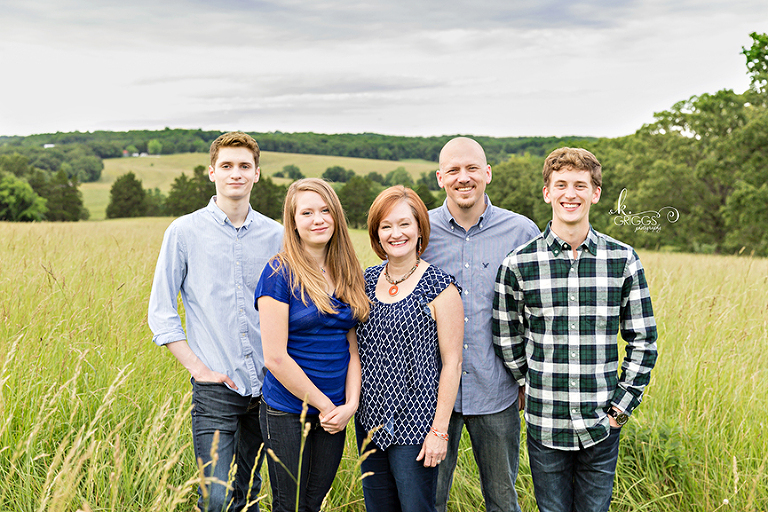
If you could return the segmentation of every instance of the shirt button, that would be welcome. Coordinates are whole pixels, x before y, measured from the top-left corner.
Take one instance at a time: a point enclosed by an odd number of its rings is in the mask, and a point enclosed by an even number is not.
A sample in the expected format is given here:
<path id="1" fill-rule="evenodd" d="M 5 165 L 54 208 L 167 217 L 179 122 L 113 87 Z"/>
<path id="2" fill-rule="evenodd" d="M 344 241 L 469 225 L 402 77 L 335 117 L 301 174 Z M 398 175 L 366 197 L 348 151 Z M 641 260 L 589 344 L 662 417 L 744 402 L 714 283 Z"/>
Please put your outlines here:
<path id="1" fill-rule="evenodd" d="M 470 237 L 466 237 L 466 241 L 470 241 Z"/>
<path id="2" fill-rule="evenodd" d="M 468 372 L 466 371 L 462 371 L 463 376 L 464 375 L 468 374 Z"/>
<path id="3" fill-rule="evenodd" d="M 572 387 L 575 386 L 575 381 L 571 381 L 570 384 Z"/>
<path id="4" fill-rule="evenodd" d="M 465 323 L 468 322 L 468 317 L 465 317 L 464 319 Z"/>
<path id="5" fill-rule="evenodd" d="M 576 325 L 575 327 L 575 324 L 571 324 L 571 329 L 575 329 Z"/>
<path id="6" fill-rule="evenodd" d="M 468 349 L 468 344 L 464 344 L 464 349 Z"/>
<path id="7" fill-rule="evenodd" d="M 239 265 L 239 262 L 236 262 L 236 265 Z"/>
<path id="8" fill-rule="evenodd" d="M 570 298 L 571 300 L 575 300 L 576 299 L 575 296 L 572 295 Z"/>
<path id="9" fill-rule="evenodd" d="M 571 355 L 571 357 L 575 358 L 577 355 L 575 352 L 572 352 Z"/>
<path id="10" fill-rule="evenodd" d="M 470 264 L 469 266 L 469 263 L 465 263 L 465 268 L 469 268 Z"/>
<path id="11" fill-rule="evenodd" d="M 575 409 L 571 409 L 571 412 L 574 414 L 578 413 L 577 412 L 577 410 Z"/>
<path id="12" fill-rule="evenodd" d="M 468 295 L 469 292 L 467 291 L 469 290 L 465 290 L 463 291 L 464 295 Z"/>

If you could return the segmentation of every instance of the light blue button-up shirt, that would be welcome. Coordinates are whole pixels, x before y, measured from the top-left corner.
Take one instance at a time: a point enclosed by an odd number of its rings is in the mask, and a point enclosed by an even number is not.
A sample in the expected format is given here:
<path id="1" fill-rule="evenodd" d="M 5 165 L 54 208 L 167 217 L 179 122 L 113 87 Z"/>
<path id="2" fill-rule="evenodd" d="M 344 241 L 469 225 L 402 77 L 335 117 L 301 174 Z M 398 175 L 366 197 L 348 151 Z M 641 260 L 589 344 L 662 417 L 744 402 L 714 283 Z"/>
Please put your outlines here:
<path id="1" fill-rule="evenodd" d="M 186 340 L 192 351 L 210 369 L 227 375 L 232 379 L 242 396 L 260 395 L 265 371 L 264 367 L 258 313 L 254 306 L 254 293 L 259 277 L 268 260 L 281 249 L 283 229 L 280 224 L 250 209 L 243 225 L 238 229 L 233 226 L 224 212 L 215 204 L 215 195 L 206 207 L 174 220 L 166 230 L 157 263 L 149 302 L 148 321 L 156 344 L 161 346 L 175 341 Z M 186 335 L 177 308 L 177 297 L 180 291 L 186 315 Z"/>
<path id="2" fill-rule="evenodd" d="M 464 307 L 464 331 L 462 375 L 454 411 L 467 415 L 491 414 L 502 411 L 513 404 L 518 395 L 518 385 L 505 369 L 501 360 L 495 355 L 492 336 L 492 319 L 495 279 L 499 267 L 508 253 L 540 234 L 538 227 L 526 217 L 492 205 L 485 195 L 486 209 L 476 224 L 467 231 L 455 221 L 446 204 L 429 211 L 431 230 L 428 246 L 423 255 L 423 259 L 453 275 L 461 287 Z"/>

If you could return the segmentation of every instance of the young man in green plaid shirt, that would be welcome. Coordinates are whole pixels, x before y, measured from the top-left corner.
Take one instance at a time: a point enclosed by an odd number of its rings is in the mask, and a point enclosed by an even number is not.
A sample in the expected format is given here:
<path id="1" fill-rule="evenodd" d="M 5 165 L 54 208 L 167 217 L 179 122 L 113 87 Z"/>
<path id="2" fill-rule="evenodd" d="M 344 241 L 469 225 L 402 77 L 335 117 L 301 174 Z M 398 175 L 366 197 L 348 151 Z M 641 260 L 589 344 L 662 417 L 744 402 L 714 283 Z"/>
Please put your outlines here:
<path id="1" fill-rule="evenodd" d="M 541 235 L 509 254 L 500 267 L 496 280 L 493 329 L 495 350 L 514 379 L 525 389 L 525 413 L 529 458 L 537 503 L 540 511 L 607 511 L 610 505 L 621 427 L 640 403 L 657 357 L 657 332 L 644 271 L 636 252 L 629 246 L 593 230 L 589 222 L 589 208 L 600 199 L 602 181 L 601 166 L 593 154 L 583 149 L 561 148 L 551 152 L 544 165 L 544 200 L 552 206 L 553 219 Z M 619 374 L 618 330 L 626 342 L 626 353 Z"/>

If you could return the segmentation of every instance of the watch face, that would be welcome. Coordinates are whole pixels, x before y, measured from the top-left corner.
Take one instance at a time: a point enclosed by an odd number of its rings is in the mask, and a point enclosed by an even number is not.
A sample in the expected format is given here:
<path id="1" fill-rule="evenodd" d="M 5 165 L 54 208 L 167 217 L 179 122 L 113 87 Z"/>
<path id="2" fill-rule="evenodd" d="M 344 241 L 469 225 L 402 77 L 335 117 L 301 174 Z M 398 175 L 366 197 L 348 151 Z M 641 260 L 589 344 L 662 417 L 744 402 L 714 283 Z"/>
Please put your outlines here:
<path id="1" fill-rule="evenodd" d="M 619 413 L 615 418 L 616 421 L 619 426 L 622 426 L 627 423 L 628 419 L 629 419 L 628 415 L 627 415 L 623 413 Z"/>

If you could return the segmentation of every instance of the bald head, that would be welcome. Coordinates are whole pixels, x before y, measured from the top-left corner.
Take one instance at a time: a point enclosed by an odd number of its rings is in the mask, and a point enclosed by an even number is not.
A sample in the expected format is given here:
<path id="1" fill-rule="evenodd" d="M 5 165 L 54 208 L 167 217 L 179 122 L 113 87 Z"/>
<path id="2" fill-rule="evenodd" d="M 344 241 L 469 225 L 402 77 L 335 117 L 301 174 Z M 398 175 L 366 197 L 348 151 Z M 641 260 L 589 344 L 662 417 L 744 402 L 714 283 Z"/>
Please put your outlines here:
<path id="1" fill-rule="evenodd" d="M 441 151 L 437 176 L 438 184 L 445 190 L 448 209 L 457 221 L 468 223 L 468 227 L 475 223 L 486 207 L 484 199 L 486 186 L 491 180 L 491 168 L 487 163 L 486 157 L 481 145 L 474 140 L 466 137 L 457 137 L 445 144 Z"/>
<path id="2" fill-rule="evenodd" d="M 486 155 L 481 145 L 473 139 L 466 137 L 456 137 L 447 142 L 443 147 L 440 153 L 439 160 L 439 166 L 443 168 L 445 163 L 453 159 L 458 155 L 471 158 L 483 166 L 487 165 Z"/>

